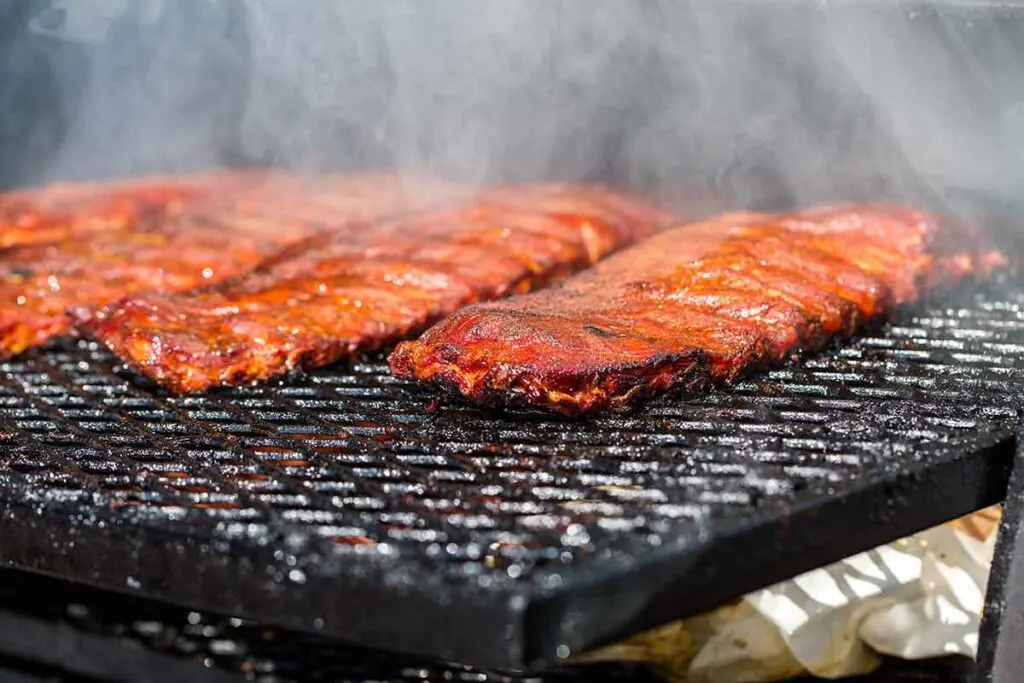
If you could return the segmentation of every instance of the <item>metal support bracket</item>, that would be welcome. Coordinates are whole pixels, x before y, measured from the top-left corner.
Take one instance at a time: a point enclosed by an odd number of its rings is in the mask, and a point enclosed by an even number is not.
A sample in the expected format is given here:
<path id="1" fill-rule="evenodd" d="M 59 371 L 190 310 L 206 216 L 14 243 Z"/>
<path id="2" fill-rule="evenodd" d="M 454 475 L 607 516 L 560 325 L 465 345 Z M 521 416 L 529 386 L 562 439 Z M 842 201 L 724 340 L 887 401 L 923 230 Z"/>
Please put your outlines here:
<path id="1" fill-rule="evenodd" d="M 980 629 L 976 676 L 977 683 L 1017 683 L 1024 679 L 1024 434 L 1018 434 L 1016 452 L 1007 491 L 1001 524 L 998 533 L 988 586 L 983 617 Z"/>

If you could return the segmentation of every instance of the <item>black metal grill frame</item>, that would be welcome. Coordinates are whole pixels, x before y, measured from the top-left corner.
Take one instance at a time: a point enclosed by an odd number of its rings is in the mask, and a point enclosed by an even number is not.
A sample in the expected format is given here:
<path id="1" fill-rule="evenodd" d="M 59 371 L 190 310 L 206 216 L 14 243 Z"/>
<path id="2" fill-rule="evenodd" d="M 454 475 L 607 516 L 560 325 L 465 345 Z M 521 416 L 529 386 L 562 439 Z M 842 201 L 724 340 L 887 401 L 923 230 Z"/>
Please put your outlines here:
<path id="1" fill-rule="evenodd" d="M 459 666 L 348 647 L 322 637 L 274 629 L 236 618 L 217 616 L 16 571 L 0 571 L 0 681 L 67 683 L 227 683 L 238 680 L 259 683 L 421 683 L 437 681 L 469 683 L 659 683 L 664 679 L 642 663 L 615 663 L 570 667 L 535 675 L 510 676 Z M 887 661 L 879 671 L 849 683 L 910 683 L 967 682 L 974 667 L 966 657 L 923 662 Z M 801 679 L 792 683 L 811 683 L 811 679 Z"/>
<path id="2" fill-rule="evenodd" d="M 0 680 L 5 680 L 6 666 L 20 666 L 44 675 L 60 670 L 96 683 L 228 683 L 246 680 L 258 683 L 359 683 L 369 682 L 420 683 L 445 680 L 455 683 L 625 683 L 657 683 L 660 679 L 641 665 L 626 663 L 579 666 L 527 677 L 486 673 L 469 667 L 349 647 L 323 637 L 276 629 L 234 617 L 223 617 L 20 572 L 0 570 Z"/>
<path id="3" fill-rule="evenodd" d="M 378 357 L 268 386 L 181 399 L 167 397 L 117 368 L 109 356 L 87 342 L 66 342 L 3 365 L 0 381 L 0 560 L 5 565 L 292 628 L 318 632 L 356 644 L 507 670 L 532 669 L 668 620 L 698 612 L 757 588 L 999 501 L 1005 491 L 1015 440 L 1024 365 L 1024 290 L 1009 281 L 954 302 L 906 314 L 893 324 L 842 349 L 701 397 L 663 399 L 635 415 L 571 422 L 531 413 L 497 416 L 435 399 L 388 376 Z"/>

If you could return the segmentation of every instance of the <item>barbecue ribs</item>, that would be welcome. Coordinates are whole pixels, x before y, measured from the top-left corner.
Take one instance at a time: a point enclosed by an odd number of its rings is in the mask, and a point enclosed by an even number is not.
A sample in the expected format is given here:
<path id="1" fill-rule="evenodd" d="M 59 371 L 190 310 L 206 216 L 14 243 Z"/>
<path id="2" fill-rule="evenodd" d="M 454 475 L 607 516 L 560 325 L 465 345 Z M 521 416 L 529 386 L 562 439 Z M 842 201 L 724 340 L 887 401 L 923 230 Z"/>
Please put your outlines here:
<path id="1" fill-rule="evenodd" d="M 254 173 L 217 171 L 175 177 L 95 183 L 66 183 L 0 194 L 0 249 L 30 245 L 58 243 L 70 239 L 86 239 L 100 233 L 130 230 L 139 221 L 180 212 L 185 204 L 201 201 L 263 182 L 261 177 Z"/>
<path id="2" fill-rule="evenodd" d="M 100 340 L 135 369 L 176 393 L 196 392 L 215 386 L 247 384 L 281 375 L 293 368 L 310 368 L 333 362 L 351 353 L 394 342 L 469 303 L 526 291 L 591 265 L 609 253 L 635 241 L 670 219 L 654 208 L 602 189 L 542 186 L 484 192 L 456 208 L 423 212 L 392 220 L 372 222 L 356 234 L 321 233 L 301 245 L 290 255 L 226 286 L 199 293 L 176 295 L 141 294 L 127 297 L 98 312 L 80 316 L 81 331 Z"/>
<path id="3" fill-rule="evenodd" d="M 981 234 L 967 226 L 899 205 L 834 205 L 788 215 L 734 214 L 665 231 L 548 290 L 503 301 L 467 307 L 426 332 L 419 340 L 400 344 L 389 360 L 394 375 L 431 383 L 476 402 L 498 406 L 535 405 L 572 416 L 602 409 L 622 410 L 644 398 L 675 388 L 689 389 L 732 380 L 747 368 L 784 361 L 798 350 L 817 350 L 833 337 L 849 337 L 862 323 L 918 298 L 927 288 L 953 283 L 969 274 L 983 275 L 1003 261 L 1001 255 L 987 247 Z"/>
<path id="4" fill-rule="evenodd" d="M 134 292 L 176 292 L 211 286 L 245 273 L 324 229 L 343 235 L 359 228 L 359 222 L 421 208 L 427 197 L 441 201 L 458 195 L 460 190 L 437 181 L 373 174 L 362 176 L 328 176 L 309 179 L 291 176 L 244 171 L 208 175 L 165 184 L 132 183 L 104 188 L 98 195 L 73 186 L 56 191 L 71 204 L 93 201 L 93 207 L 122 207 L 114 223 L 95 222 L 101 213 L 80 213 L 75 221 L 52 224 L 50 237 L 0 251 L 0 358 L 14 355 L 72 328 L 65 310 L 102 306 Z M 164 198 L 184 188 L 191 192 L 188 201 L 181 200 L 176 209 L 149 210 L 155 197 Z"/>

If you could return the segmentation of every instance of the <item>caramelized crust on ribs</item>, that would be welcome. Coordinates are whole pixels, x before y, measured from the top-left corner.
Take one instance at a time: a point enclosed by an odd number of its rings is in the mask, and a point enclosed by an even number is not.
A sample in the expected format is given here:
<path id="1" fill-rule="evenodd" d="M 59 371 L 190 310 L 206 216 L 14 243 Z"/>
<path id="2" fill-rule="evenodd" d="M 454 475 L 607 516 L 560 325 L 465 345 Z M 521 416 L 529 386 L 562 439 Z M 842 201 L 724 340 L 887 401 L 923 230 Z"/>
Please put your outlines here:
<path id="1" fill-rule="evenodd" d="M 306 221 L 328 225 L 337 224 L 340 214 L 345 220 L 368 219 L 456 199 L 466 194 L 465 189 L 435 179 L 382 173 L 323 175 L 308 177 L 261 170 L 221 170 L 188 175 L 95 183 L 66 183 L 0 194 L 0 249 L 29 245 L 61 243 L 68 240 L 93 239 L 98 233 L 134 231 L 140 223 L 192 212 L 204 213 L 256 215 L 290 221 Z"/>
<path id="2" fill-rule="evenodd" d="M 265 260 L 321 231 L 336 232 L 339 236 L 360 230 L 359 221 L 410 211 L 429 199 L 455 197 L 459 190 L 435 181 L 415 182 L 389 175 L 323 177 L 312 180 L 251 172 L 231 172 L 191 184 L 204 190 L 176 211 L 151 214 L 139 211 L 124 214 L 124 227 L 86 230 L 83 223 L 67 223 L 64 228 L 75 232 L 63 240 L 45 244 L 23 244 L 0 253 L 0 357 L 15 355 L 71 328 L 66 311 L 105 305 L 134 292 L 179 292 L 208 287 L 250 271 Z M 131 197 L 137 209 L 139 197 L 166 196 L 156 184 L 142 192 L 138 186 L 112 191 L 105 196 Z M 77 189 L 64 189 L 66 195 L 76 194 Z"/>
<path id="3" fill-rule="evenodd" d="M 454 209 L 436 210 L 371 224 L 357 234 L 322 233 L 302 244 L 291 255 L 221 288 L 184 295 L 142 294 L 125 298 L 79 322 L 82 330 L 106 344 L 132 367 L 175 393 L 197 392 L 214 386 L 246 384 L 278 376 L 294 368 L 310 368 L 330 363 L 352 353 L 390 343 L 424 327 L 468 303 L 523 292 L 586 267 L 611 252 L 641 238 L 668 218 L 654 209 L 603 190 L 538 187 L 480 193 L 474 201 Z"/>
<path id="4" fill-rule="evenodd" d="M 90 239 L 62 244 L 22 247 L 12 250 L 9 258 L 0 262 L 0 345 L 5 355 L 15 355 L 54 336 L 68 332 L 71 326 L 65 311 L 79 307 L 108 303 L 134 291 L 182 291 L 210 285 L 250 270 L 289 242 L 310 235 L 309 226 L 297 224 L 281 232 L 251 230 L 251 222 L 241 226 L 238 221 L 224 222 L 197 216 L 163 221 L 158 229 L 99 234 Z M 274 230 L 279 227 L 276 222 L 265 226 Z"/>
<path id="5" fill-rule="evenodd" d="M 602 409 L 622 410 L 644 398 L 675 388 L 689 389 L 732 380 L 748 368 L 782 361 L 798 350 L 820 350 L 830 338 L 850 336 L 862 323 L 918 298 L 926 288 L 954 283 L 969 274 L 984 275 L 1004 261 L 973 228 L 895 204 L 827 206 L 789 215 L 732 214 L 666 231 L 551 289 L 505 301 L 469 306 L 429 330 L 419 340 L 400 344 L 390 358 L 391 370 L 399 377 L 432 383 L 476 402 L 498 406 L 535 405 L 572 416 Z"/>
<path id="6" fill-rule="evenodd" d="M 228 191 L 236 191 L 263 181 L 259 175 L 248 172 L 212 172 L 169 178 L 158 178 L 98 183 L 67 183 L 0 194 L 0 249 L 30 245 L 59 243 L 66 240 L 91 238 L 98 233 L 125 231 L 133 228 L 137 221 L 180 212 L 187 203 L 204 201 Z"/>

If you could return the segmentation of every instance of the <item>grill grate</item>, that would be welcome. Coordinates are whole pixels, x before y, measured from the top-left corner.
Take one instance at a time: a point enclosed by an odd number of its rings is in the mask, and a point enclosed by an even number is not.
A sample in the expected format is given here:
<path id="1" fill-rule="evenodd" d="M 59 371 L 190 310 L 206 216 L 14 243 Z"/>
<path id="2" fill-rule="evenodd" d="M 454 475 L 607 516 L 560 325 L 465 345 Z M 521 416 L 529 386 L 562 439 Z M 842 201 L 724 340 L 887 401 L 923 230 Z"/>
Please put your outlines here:
<path id="1" fill-rule="evenodd" d="M 994 502 L 1005 488 L 1024 380 L 1024 289 L 1008 279 L 992 290 L 971 292 L 954 302 L 925 308 L 847 347 L 703 396 L 661 400 L 637 414 L 572 422 L 530 412 L 498 416 L 444 401 L 389 376 L 380 356 L 268 386 L 183 398 L 168 397 L 117 366 L 109 355 L 88 342 L 65 342 L 3 365 L 0 377 L 0 560 L 11 566 L 330 635 L 371 647 L 385 647 L 491 667 L 515 668 L 553 662 L 599 643 L 713 605 L 760 586 Z"/>

